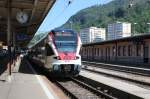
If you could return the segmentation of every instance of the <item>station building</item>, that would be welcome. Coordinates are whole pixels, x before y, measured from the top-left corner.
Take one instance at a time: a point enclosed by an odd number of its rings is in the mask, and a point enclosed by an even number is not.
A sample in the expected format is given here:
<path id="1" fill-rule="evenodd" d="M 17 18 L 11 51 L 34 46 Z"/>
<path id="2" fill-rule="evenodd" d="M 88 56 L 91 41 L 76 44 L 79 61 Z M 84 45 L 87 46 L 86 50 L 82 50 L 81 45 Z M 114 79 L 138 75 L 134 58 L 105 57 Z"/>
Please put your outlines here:
<path id="1" fill-rule="evenodd" d="M 114 62 L 131 63 L 150 63 L 150 34 L 144 34 L 146 35 L 141 35 L 129 37 L 122 38 L 113 40 L 109 40 L 101 42 L 94 43 L 84 44 L 83 45 L 81 52 L 82 59 L 86 61 L 91 61 L 108 62 Z"/>

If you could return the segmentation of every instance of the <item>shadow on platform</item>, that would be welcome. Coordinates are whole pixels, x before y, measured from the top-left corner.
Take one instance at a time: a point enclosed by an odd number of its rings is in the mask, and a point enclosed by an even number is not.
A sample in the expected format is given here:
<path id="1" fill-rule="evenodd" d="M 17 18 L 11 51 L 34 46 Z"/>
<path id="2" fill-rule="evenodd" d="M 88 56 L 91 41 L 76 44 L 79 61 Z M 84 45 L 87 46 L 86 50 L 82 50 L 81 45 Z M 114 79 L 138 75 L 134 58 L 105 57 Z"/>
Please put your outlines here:
<path id="1" fill-rule="evenodd" d="M 27 59 L 22 59 L 18 72 L 28 74 L 34 74 L 30 67 L 31 66 L 27 66 L 29 65 L 26 60 Z"/>
<path id="2" fill-rule="evenodd" d="M 6 56 L 4 57 L 0 56 L 0 75 L 5 72 L 6 68 L 7 70 L 8 57 Z"/>

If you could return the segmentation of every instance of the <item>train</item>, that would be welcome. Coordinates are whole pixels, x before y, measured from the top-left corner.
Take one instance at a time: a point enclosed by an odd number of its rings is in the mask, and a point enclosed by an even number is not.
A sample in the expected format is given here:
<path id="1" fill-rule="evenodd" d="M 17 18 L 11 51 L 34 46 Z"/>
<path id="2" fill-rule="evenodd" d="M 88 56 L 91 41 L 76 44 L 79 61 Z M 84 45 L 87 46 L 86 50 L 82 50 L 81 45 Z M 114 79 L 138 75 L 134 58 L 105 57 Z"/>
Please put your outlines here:
<path id="1" fill-rule="evenodd" d="M 58 30 L 52 30 L 45 39 L 44 42 L 41 47 L 37 47 L 37 48 L 32 55 L 32 60 L 36 63 L 40 65 L 40 64 L 46 68 L 53 76 L 73 76 L 78 76 L 79 73 L 81 69 L 81 57 L 79 53 L 82 45 L 81 40 L 79 34 L 71 30 L 66 29 L 60 30 L 56 29 Z"/>

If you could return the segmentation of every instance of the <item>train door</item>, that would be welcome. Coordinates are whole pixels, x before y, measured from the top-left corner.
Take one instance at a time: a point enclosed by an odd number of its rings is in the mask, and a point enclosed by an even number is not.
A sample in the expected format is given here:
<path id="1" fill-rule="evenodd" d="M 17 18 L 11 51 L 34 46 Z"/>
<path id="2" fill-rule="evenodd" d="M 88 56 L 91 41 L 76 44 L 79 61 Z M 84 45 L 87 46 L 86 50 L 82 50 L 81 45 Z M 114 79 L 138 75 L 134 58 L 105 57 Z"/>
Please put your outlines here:
<path id="1" fill-rule="evenodd" d="M 149 58 L 148 60 L 149 52 L 149 48 L 150 47 L 146 46 L 144 48 L 144 60 L 143 58 L 144 63 L 148 63 L 148 62 Z"/>

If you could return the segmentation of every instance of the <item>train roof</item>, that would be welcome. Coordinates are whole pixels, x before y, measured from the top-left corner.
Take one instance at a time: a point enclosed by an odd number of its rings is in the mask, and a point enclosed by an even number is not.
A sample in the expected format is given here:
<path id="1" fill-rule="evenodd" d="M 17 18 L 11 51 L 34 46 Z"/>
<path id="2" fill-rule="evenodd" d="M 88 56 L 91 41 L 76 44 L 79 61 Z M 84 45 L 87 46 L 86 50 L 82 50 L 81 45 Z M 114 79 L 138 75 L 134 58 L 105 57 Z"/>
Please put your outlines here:
<path id="1" fill-rule="evenodd" d="M 97 42 L 93 43 L 83 44 L 83 46 L 88 46 L 101 45 L 110 43 L 121 42 L 131 41 L 132 42 L 140 42 L 144 40 L 145 39 L 150 39 L 150 34 L 142 34 L 144 35 L 139 35 L 127 37 L 125 37 L 117 39 L 109 40 Z"/>
<path id="2" fill-rule="evenodd" d="M 75 34 L 74 30 L 70 29 L 54 29 L 56 30 L 51 30 L 55 32 L 61 31 L 64 32 L 62 31 L 67 32 L 74 32 Z"/>

